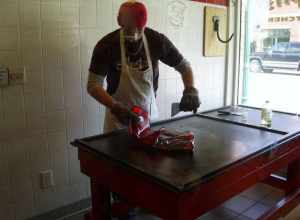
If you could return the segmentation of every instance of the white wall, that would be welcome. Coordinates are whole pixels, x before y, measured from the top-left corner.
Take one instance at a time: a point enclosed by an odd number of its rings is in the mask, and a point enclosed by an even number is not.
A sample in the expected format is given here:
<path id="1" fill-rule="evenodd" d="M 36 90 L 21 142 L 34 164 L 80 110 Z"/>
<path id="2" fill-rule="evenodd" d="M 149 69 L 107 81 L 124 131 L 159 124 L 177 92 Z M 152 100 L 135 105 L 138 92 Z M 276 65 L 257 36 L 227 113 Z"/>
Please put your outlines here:
<path id="1" fill-rule="evenodd" d="M 117 27 L 116 22 L 116 12 L 122 0 L 0 0 L 0 64 L 8 66 L 13 71 L 25 66 L 27 70 L 28 83 L 23 86 L 14 86 L 0 89 L 0 219 L 10 220 L 15 219 L 24 219 L 76 201 L 89 196 L 89 183 L 87 178 L 80 174 L 76 149 L 67 144 L 75 138 L 101 133 L 104 110 L 86 94 L 85 87 L 88 67 L 93 47 L 100 38 Z M 196 85 L 199 90 L 203 104 L 200 109 L 204 110 L 221 106 L 223 102 L 224 84 L 224 58 L 206 58 L 202 57 L 203 15 L 203 8 L 204 4 L 185 0 L 178 0 L 186 6 L 183 16 L 183 24 L 178 27 L 171 25 L 171 19 L 168 15 L 168 5 L 174 0 L 144 0 L 149 10 L 149 26 L 167 35 L 175 44 L 192 64 L 195 73 Z M 183 86 L 179 74 L 162 64 L 158 101 L 162 119 L 170 117 L 171 102 L 180 100 Z M 56 186 L 49 190 L 40 190 L 38 176 L 39 172 L 48 169 L 53 169 Z"/>

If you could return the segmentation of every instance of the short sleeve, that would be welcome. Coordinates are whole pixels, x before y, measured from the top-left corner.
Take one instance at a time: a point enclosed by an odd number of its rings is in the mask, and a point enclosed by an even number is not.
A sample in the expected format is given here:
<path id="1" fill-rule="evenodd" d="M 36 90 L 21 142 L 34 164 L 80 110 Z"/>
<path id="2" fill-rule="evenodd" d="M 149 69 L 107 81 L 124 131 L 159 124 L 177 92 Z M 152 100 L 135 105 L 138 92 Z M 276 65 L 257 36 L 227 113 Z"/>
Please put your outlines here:
<path id="1" fill-rule="evenodd" d="M 110 47 L 109 43 L 104 41 L 100 40 L 95 47 L 93 51 L 93 52 L 90 64 L 89 71 L 98 75 L 105 76 L 108 74 L 111 61 L 110 56 L 111 50 L 110 52 Z"/>
<path id="2" fill-rule="evenodd" d="M 175 46 L 165 35 L 161 34 L 161 45 L 162 51 L 160 59 L 162 62 L 171 67 L 174 67 L 178 65 L 182 62 L 183 58 L 182 54 L 179 51 Z"/>

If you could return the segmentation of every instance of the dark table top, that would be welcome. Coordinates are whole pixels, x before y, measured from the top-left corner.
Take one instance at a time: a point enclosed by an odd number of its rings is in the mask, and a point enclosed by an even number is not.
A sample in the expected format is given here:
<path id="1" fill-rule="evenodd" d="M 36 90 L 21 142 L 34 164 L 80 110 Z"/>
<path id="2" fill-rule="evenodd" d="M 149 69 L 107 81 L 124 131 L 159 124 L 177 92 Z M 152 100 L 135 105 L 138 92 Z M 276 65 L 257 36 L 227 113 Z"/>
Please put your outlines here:
<path id="1" fill-rule="evenodd" d="M 274 128 L 268 129 L 259 127 L 259 111 L 252 109 L 244 109 L 250 112 L 248 114 L 249 120 L 256 126 L 251 126 L 232 122 L 239 121 L 238 116 L 230 116 L 220 119 L 215 111 L 208 112 L 204 115 L 193 115 L 157 123 L 152 127 L 156 129 L 163 127 L 174 129 L 181 131 L 193 131 L 195 135 L 195 148 L 193 154 L 187 153 L 180 153 L 172 154 L 155 151 L 147 150 L 141 146 L 137 146 L 128 136 L 126 130 L 115 132 L 110 134 L 91 137 L 75 141 L 75 145 L 81 148 L 89 150 L 100 158 L 103 157 L 111 161 L 132 171 L 148 177 L 157 182 L 175 191 L 184 191 L 190 189 L 196 185 L 209 179 L 216 175 L 227 167 L 244 159 L 259 153 L 272 147 L 276 147 L 276 144 L 287 136 L 289 132 L 300 131 L 300 123 L 289 115 L 279 113 L 274 115 Z"/>

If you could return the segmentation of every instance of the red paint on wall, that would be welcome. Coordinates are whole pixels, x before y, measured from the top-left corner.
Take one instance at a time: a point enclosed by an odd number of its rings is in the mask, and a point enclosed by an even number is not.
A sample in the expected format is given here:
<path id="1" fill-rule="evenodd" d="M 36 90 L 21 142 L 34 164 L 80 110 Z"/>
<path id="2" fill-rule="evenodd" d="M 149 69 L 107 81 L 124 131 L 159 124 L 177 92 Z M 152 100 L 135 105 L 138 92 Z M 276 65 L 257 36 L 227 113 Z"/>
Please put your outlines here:
<path id="1" fill-rule="evenodd" d="M 228 1 L 230 0 L 191 0 L 194 1 L 206 3 L 215 4 L 219 5 L 228 6 Z"/>

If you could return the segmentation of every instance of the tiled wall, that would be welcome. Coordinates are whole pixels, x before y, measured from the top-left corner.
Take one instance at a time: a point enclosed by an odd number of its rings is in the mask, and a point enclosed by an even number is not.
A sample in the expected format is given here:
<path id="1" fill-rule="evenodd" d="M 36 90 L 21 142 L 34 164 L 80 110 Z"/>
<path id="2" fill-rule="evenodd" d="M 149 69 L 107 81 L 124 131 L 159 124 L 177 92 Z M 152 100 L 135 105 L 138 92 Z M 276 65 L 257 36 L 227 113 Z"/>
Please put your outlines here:
<path id="1" fill-rule="evenodd" d="M 8 66 L 12 71 L 16 71 L 25 66 L 27 71 L 27 84 L 0 89 L 0 219 L 6 220 L 19 219 L 24 219 L 73 202 L 89 196 L 89 186 L 88 179 L 80 174 L 76 151 L 68 143 L 75 138 L 101 133 L 104 109 L 91 98 L 87 94 L 85 89 L 88 66 L 93 48 L 97 41 L 107 33 L 117 28 L 116 19 L 117 10 L 122 0 L 0 0 L 0 64 Z M 184 0 L 144 0 L 149 10 L 149 25 L 166 34 L 177 46 L 192 64 L 195 74 L 196 83 L 203 103 L 202 110 L 217 107 L 223 105 L 224 81 L 224 58 L 206 58 L 202 56 L 203 3 Z M 161 64 L 161 71 L 160 86 L 158 94 L 158 102 L 162 119 L 170 117 L 170 107 L 172 101 L 179 101 L 183 87 L 179 74 Z M 39 186 L 38 172 L 49 169 L 54 170 L 55 187 L 48 190 L 41 190 Z"/>

